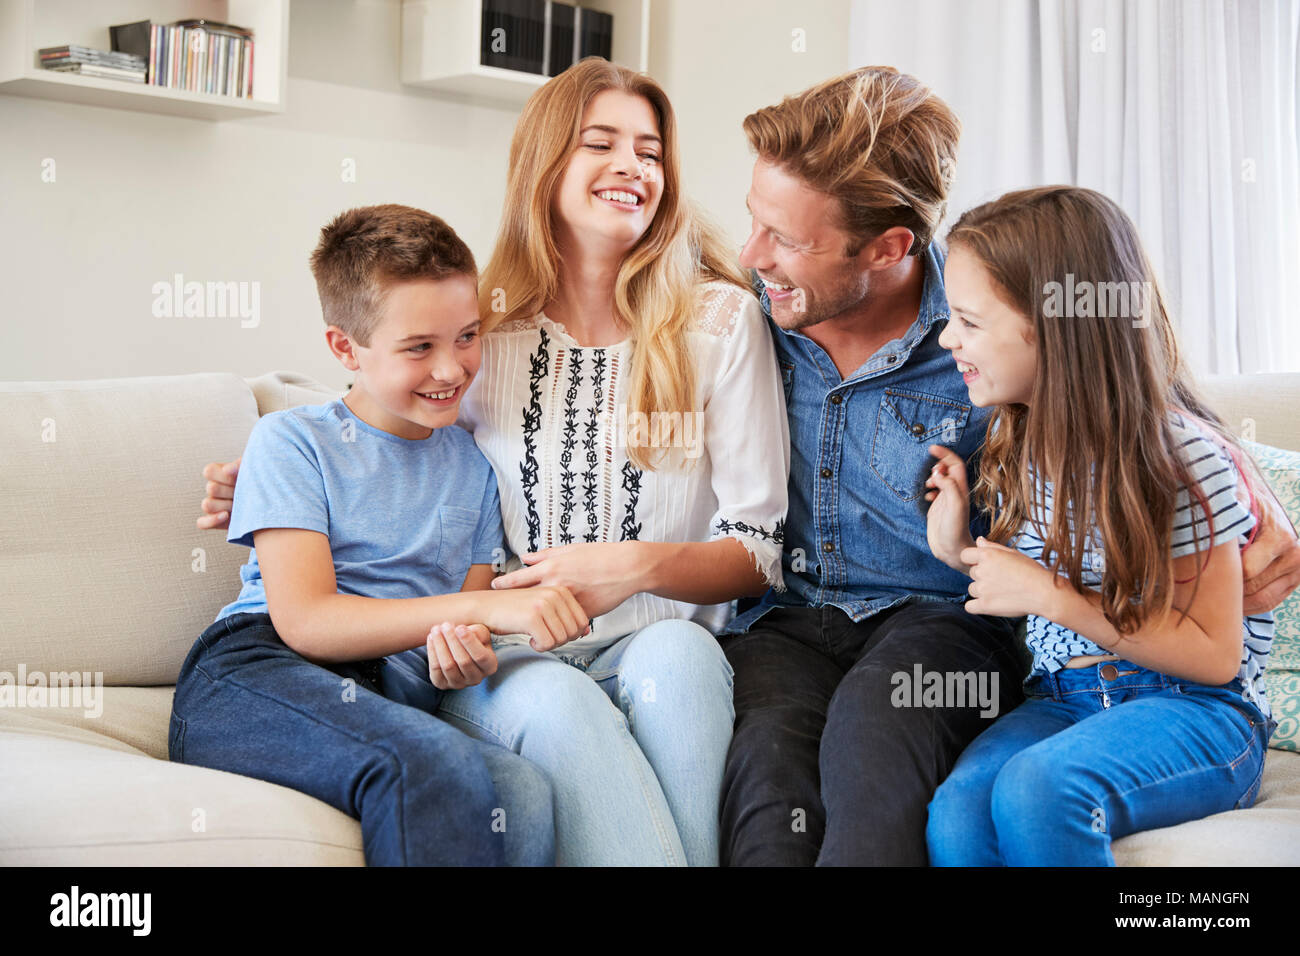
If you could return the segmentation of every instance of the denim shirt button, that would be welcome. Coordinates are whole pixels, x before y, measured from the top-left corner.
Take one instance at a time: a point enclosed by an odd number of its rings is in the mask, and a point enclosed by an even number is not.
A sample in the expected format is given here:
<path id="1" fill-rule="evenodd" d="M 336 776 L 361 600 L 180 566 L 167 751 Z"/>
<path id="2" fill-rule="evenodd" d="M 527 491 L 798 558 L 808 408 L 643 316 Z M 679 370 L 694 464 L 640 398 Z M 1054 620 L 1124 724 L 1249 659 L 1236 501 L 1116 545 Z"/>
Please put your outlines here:
<path id="1" fill-rule="evenodd" d="M 834 544 L 829 541 L 823 543 L 823 552 L 830 553 L 834 551 Z"/>
<path id="2" fill-rule="evenodd" d="M 828 468 L 821 468 L 820 473 L 821 477 L 825 479 L 829 479 L 833 476 L 833 472 Z"/>
<path id="3" fill-rule="evenodd" d="M 835 405 L 839 405 L 842 401 L 842 396 L 837 393 L 830 396 L 830 400 L 831 404 Z"/>
<path id="4" fill-rule="evenodd" d="M 886 357 L 886 362 L 890 365 L 895 364 L 897 360 L 897 355 L 892 354 Z"/>
<path id="5" fill-rule="evenodd" d="M 912 434 L 919 437 L 924 434 L 925 430 L 924 424 L 919 422 L 913 424 L 910 429 Z"/>

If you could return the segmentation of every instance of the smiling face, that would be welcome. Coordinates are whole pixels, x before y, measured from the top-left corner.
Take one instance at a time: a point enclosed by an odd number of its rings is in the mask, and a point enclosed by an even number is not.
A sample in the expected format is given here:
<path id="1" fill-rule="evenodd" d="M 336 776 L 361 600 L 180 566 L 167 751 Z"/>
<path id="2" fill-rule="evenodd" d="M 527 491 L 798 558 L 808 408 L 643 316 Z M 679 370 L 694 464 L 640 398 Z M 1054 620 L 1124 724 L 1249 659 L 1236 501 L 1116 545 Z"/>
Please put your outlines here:
<path id="1" fill-rule="evenodd" d="M 557 241 L 562 248 L 584 245 L 621 256 L 636 245 L 652 224 L 663 189 L 660 164 L 664 152 L 657 117 L 648 99 L 611 88 L 593 96 L 582 116 L 578 145 L 570 158 L 552 202 Z"/>
<path id="2" fill-rule="evenodd" d="M 760 158 L 755 163 L 747 204 L 752 217 L 751 233 L 740 254 L 740 265 L 756 270 L 767 286 L 773 321 L 785 330 L 801 329 L 825 321 L 861 305 L 868 295 L 869 271 L 864 261 L 868 251 L 866 247 L 854 258 L 843 255 L 850 237 L 834 223 L 841 221 L 838 200 L 812 189 L 799 178 Z"/>
<path id="3" fill-rule="evenodd" d="M 950 350 L 967 385 L 972 403 L 979 406 L 1003 404 L 1028 404 L 1033 391 L 1037 366 L 1037 350 L 1032 341 L 1032 329 L 1026 317 L 1004 302 L 993 279 L 978 258 L 960 244 L 951 249 L 945 265 L 945 285 L 951 316 L 938 340 L 941 347 Z"/>
<path id="4" fill-rule="evenodd" d="M 417 440 L 429 437 L 433 429 L 455 424 L 461 399 L 478 370 L 481 358 L 477 293 L 474 277 L 460 274 L 440 280 L 422 279 L 398 282 L 388 290 L 382 317 L 372 332 L 368 346 L 357 345 L 334 325 L 326 332 L 332 349 L 345 367 L 358 373 L 344 403 L 364 422 L 398 437 Z"/>

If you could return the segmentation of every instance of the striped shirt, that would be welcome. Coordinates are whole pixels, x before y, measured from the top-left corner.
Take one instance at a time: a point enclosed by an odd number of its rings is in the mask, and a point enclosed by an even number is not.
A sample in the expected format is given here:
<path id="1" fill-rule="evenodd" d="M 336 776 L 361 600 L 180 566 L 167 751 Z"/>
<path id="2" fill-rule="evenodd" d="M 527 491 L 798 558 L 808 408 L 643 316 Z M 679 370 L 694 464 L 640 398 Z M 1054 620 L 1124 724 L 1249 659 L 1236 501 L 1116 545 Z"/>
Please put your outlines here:
<path id="1" fill-rule="evenodd" d="M 1202 503 L 1185 487 L 1178 489 L 1170 552 L 1176 558 L 1200 552 L 1235 539 L 1244 544 L 1256 520 L 1248 508 L 1237 499 L 1242 479 L 1230 456 L 1200 428 L 1179 414 L 1170 414 L 1170 433 L 1175 446 L 1208 503 L 1209 523 Z M 1071 657 L 1112 653 L 1084 637 L 1038 615 L 1028 615 L 1025 638 L 1034 658 L 1030 677 L 1060 670 Z M 1243 648 L 1238 676 L 1243 687 L 1243 699 L 1254 704 L 1267 717 L 1271 715 L 1265 695 L 1264 674 L 1273 634 L 1272 614 L 1246 616 L 1243 620 Z M 1044 482 L 1045 509 L 1036 520 L 1027 520 L 1008 544 L 1043 565 L 1044 540 L 1039 530 L 1050 526 L 1054 504 L 1051 483 Z M 1104 570 L 1104 556 L 1099 535 L 1095 528 L 1081 561 L 1083 586 L 1099 590 Z"/>

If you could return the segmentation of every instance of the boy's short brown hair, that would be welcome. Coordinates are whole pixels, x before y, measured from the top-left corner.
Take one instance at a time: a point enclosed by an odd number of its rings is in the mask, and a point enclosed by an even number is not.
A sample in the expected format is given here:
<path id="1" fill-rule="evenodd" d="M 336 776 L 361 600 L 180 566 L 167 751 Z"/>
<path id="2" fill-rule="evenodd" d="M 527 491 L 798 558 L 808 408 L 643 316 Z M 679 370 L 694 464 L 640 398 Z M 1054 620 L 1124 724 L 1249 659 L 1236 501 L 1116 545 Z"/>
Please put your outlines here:
<path id="1" fill-rule="evenodd" d="M 324 227 L 310 261 L 326 325 L 335 325 L 357 343 L 366 347 L 381 316 L 386 295 L 395 282 L 424 279 L 439 280 L 462 274 L 477 281 L 476 265 L 471 250 L 443 220 L 425 211 L 396 203 L 356 208 L 343 212 Z"/>
<path id="2" fill-rule="evenodd" d="M 758 156 L 805 181 L 811 188 L 839 200 L 842 230 L 850 236 L 844 255 L 854 257 L 866 243 L 890 227 L 904 226 L 915 234 L 909 255 L 921 254 L 934 237 L 944 213 L 952 181 L 961 124 L 948 106 L 918 80 L 891 67 L 864 67 L 829 80 L 746 117 L 742 126 Z"/>

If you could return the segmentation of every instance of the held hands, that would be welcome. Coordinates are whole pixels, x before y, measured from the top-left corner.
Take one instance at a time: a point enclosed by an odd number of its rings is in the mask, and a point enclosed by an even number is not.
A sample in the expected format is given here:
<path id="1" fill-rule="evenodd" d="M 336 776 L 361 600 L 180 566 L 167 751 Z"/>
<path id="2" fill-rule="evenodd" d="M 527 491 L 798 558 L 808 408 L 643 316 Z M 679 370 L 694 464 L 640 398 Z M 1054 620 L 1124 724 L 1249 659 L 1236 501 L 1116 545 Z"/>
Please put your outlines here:
<path id="1" fill-rule="evenodd" d="M 495 578 L 492 583 L 493 589 L 504 590 L 542 585 L 567 589 L 591 618 L 607 613 L 640 589 L 636 584 L 639 575 L 644 575 L 644 567 L 637 566 L 635 542 L 584 543 L 544 549 L 520 556 L 526 567 Z"/>
<path id="2" fill-rule="evenodd" d="M 205 513 L 195 522 L 198 529 L 228 529 L 233 501 L 234 488 L 242 456 L 231 463 L 216 462 L 206 465 L 202 473 L 206 483 L 206 496 L 201 503 L 201 510 Z"/>
<path id="3" fill-rule="evenodd" d="M 491 596 L 491 601 L 484 600 L 484 625 L 493 632 L 501 634 L 526 633 L 530 635 L 530 645 L 539 652 L 549 651 L 590 632 L 589 617 L 572 593 L 565 586 L 537 586 L 525 589 L 509 590 Z"/>
<path id="4" fill-rule="evenodd" d="M 968 547 L 960 552 L 960 560 L 968 566 L 972 582 L 968 590 L 971 599 L 963 605 L 968 613 L 1004 617 L 1018 617 L 1031 614 L 1052 618 L 1051 609 L 1056 587 L 1055 577 L 1050 570 L 1027 556 L 1003 545 L 991 542 L 980 536 L 973 547 Z"/>
<path id="5" fill-rule="evenodd" d="M 483 624 L 460 625 L 444 622 L 430 629 L 426 641 L 430 680 L 440 690 L 462 689 L 477 684 L 497 671 L 498 660 L 491 644 L 491 633 Z"/>
<path id="6" fill-rule="evenodd" d="M 931 503 L 927 513 L 927 540 L 933 554 L 947 565 L 965 573 L 971 573 L 959 557 L 962 551 L 974 545 L 970 537 L 969 492 L 964 461 L 951 448 L 932 444 L 929 449 L 931 455 L 938 459 L 925 482 L 925 487 L 933 489 L 925 494 L 925 500 Z"/>

